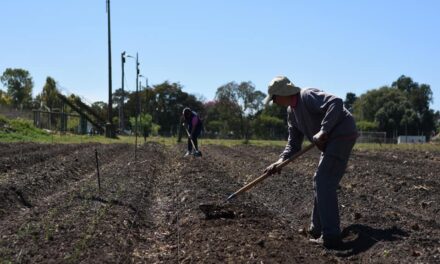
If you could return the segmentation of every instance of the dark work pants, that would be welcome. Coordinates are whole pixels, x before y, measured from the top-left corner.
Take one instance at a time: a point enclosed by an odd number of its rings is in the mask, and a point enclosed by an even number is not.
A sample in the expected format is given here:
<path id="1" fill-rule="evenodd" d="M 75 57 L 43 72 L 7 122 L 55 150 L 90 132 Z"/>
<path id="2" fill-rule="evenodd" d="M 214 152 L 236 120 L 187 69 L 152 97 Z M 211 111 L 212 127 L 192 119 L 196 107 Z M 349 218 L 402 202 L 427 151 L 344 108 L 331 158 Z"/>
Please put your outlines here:
<path id="1" fill-rule="evenodd" d="M 340 181 L 345 171 L 351 151 L 355 143 L 356 139 L 345 140 L 339 139 L 328 141 L 326 148 L 326 151 L 321 153 L 321 156 L 318 168 L 313 178 L 314 196 L 314 204 L 311 219 L 311 228 L 321 232 L 324 236 L 329 235 L 340 235 L 340 221 L 337 194 L 337 189 Z"/>
<path id="2" fill-rule="evenodd" d="M 192 140 L 195 146 L 196 150 L 198 150 L 198 142 L 197 138 L 198 138 L 201 132 L 201 128 L 197 127 L 196 126 L 195 132 L 194 132 Z M 193 149 L 192 142 L 191 144 L 191 140 L 192 139 L 188 138 L 188 150 L 190 153 Z M 189 128 L 189 131 L 191 131 L 191 128 Z"/>

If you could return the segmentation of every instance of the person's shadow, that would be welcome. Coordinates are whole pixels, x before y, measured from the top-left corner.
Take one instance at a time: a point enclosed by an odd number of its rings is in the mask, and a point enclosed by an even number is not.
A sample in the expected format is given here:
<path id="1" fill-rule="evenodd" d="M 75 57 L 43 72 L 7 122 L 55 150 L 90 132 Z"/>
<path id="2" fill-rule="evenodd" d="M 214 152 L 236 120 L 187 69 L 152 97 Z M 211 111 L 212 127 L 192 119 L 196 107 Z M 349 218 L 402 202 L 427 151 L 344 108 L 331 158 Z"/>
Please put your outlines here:
<path id="1" fill-rule="evenodd" d="M 344 251 L 337 254 L 341 257 L 347 257 L 359 254 L 366 251 L 379 241 L 393 241 L 400 240 L 404 237 L 410 236 L 407 232 L 395 226 L 390 228 L 382 229 L 378 229 L 370 227 L 365 225 L 358 224 L 354 224 L 345 228 L 342 232 L 343 244 L 339 250 Z"/>

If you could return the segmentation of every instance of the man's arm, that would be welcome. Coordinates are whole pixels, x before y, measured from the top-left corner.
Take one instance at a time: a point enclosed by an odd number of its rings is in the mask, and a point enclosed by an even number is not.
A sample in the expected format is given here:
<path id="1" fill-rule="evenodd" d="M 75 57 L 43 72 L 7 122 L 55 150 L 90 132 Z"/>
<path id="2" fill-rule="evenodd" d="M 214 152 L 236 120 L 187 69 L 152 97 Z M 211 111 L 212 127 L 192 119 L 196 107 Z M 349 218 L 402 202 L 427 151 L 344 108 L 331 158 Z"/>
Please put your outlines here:
<path id="1" fill-rule="evenodd" d="M 282 161 L 287 159 L 292 156 L 297 152 L 301 150 L 302 142 L 303 144 L 304 135 L 303 133 L 299 131 L 297 127 L 295 118 L 293 114 L 289 110 L 288 115 L 288 141 L 283 152 L 280 154 L 280 158 Z"/>
<path id="2" fill-rule="evenodd" d="M 278 160 L 267 167 L 264 171 L 264 173 L 268 173 L 272 174 L 281 172 L 281 168 L 277 166 L 292 156 L 299 151 L 300 151 L 304 136 L 297 128 L 295 119 L 292 113 L 289 110 L 288 115 L 288 141 L 283 152 L 280 155 Z"/>

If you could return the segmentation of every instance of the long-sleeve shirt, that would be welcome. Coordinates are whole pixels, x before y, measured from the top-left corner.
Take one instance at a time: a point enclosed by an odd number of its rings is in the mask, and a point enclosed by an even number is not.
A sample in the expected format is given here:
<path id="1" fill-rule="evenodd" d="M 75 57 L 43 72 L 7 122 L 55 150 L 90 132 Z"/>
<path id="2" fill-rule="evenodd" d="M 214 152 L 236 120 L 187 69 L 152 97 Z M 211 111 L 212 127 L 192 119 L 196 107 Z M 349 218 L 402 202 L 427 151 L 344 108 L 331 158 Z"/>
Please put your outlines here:
<path id="1" fill-rule="evenodd" d="M 201 121 L 197 113 L 193 111 L 192 110 L 190 118 L 187 120 L 186 121 L 187 126 L 188 124 L 188 129 L 190 134 L 196 133 L 197 130 L 201 130 Z M 199 131 L 198 133 L 200 133 Z"/>
<path id="2" fill-rule="evenodd" d="M 307 88 L 300 91 L 296 105 L 293 110 L 289 105 L 287 110 L 288 116 L 288 141 L 285 148 L 279 157 L 284 160 L 290 157 L 300 150 L 304 137 L 312 141 L 313 136 L 321 130 L 329 135 L 329 141 L 336 138 L 352 137 L 356 137 L 357 133 L 355 122 L 351 114 L 343 105 L 342 99 L 314 88 Z"/>

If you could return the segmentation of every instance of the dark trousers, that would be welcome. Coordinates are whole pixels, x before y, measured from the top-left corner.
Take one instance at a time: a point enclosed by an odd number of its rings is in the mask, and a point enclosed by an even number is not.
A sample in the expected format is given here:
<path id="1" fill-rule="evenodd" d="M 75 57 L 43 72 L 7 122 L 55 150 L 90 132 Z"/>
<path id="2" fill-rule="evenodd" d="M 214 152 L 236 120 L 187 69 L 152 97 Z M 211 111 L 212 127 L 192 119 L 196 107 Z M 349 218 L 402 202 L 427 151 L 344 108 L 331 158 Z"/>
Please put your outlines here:
<path id="1" fill-rule="evenodd" d="M 201 127 L 196 127 L 196 129 L 193 135 L 192 140 L 196 149 L 197 151 L 198 149 L 198 140 L 197 140 L 200 135 L 201 131 Z M 192 152 L 193 148 L 190 137 L 189 139 L 188 137 L 188 151 Z M 190 126 L 189 131 L 191 131 L 191 127 Z"/>
<path id="2" fill-rule="evenodd" d="M 350 154 L 356 140 L 334 140 L 327 143 L 326 151 L 322 153 L 318 167 L 318 168 L 313 178 L 314 196 L 314 202 L 311 220 L 311 227 L 316 230 L 321 232 L 324 236 L 329 235 L 340 235 L 340 224 L 339 209 L 337 195 L 337 189 L 340 181 L 345 171 Z"/>

